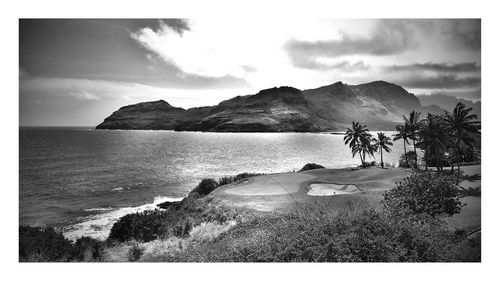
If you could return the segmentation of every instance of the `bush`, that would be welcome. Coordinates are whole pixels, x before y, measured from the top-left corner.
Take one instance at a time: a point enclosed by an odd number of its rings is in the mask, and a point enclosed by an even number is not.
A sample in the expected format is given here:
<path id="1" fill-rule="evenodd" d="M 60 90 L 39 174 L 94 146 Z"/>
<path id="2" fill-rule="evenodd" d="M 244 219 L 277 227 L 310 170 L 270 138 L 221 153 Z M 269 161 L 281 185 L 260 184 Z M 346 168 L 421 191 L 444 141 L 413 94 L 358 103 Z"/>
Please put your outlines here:
<path id="1" fill-rule="evenodd" d="M 369 167 L 376 166 L 376 161 L 372 161 L 368 162 L 364 162 L 364 165 L 362 164 L 357 167 L 361 168 L 364 167 Z"/>
<path id="2" fill-rule="evenodd" d="M 88 237 L 84 237 L 80 238 L 74 243 L 64 237 L 61 232 L 57 231 L 51 227 L 35 227 L 24 225 L 19 226 L 19 260 L 22 262 L 58 262 L 81 261 L 100 261 L 103 251 L 104 246 L 102 242 Z"/>
<path id="3" fill-rule="evenodd" d="M 104 244 L 100 241 L 89 237 L 81 237 L 75 241 L 74 245 L 75 253 L 75 259 L 79 261 L 83 261 L 87 262 L 92 261 L 100 261 L 103 255 L 104 248 Z"/>
<path id="4" fill-rule="evenodd" d="M 238 212 L 223 206 L 218 206 L 211 203 L 211 198 L 199 198 L 195 196 L 189 196 L 182 200 L 181 204 L 171 206 L 164 210 L 151 210 L 139 213 L 128 214 L 120 218 L 112 227 L 108 240 L 111 241 L 116 240 L 122 242 L 132 240 L 148 242 L 160 238 L 167 238 L 171 236 L 183 237 L 187 236 L 192 228 L 202 222 L 216 221 L 221 223 L 238 218 Z"/>
<path id="5" fill-rule="evenodd" d="M 383 204 L 390 209 L 394 211 L 406 211 L 412 214 L 428 214 L 434 217 L 443 214 L 452 215 L 460 212 L 461 204 L 458 198 L 459 193 L 454 183 L 454 179 L 448 175 L 442 174 L 437 174 L 429 172 L 414 172 L 411 176 L 396 184 L 396 187 L 390 190 L 384 194 Z"/>
<path id="6" fill-rule="evenodd" d="M 241 181 L 260 174 L 256 173 L 242 173 L 235 176 L 227 176 L 220 178 L 218 182 L 218 186 L 220 186 L 232 183 Z"/>
<path id="7" fill-rule="evenodd" d="M 138 261 L 141 257 L 144 251 L 138 244 L 133 244 L 133 245 L 129 250 L 128 254 L 127 255 L 128 261 L 134 262 L 132 261 Z"/>
<path id="8" fill-rule="evenodd" d="M 198 185 L 192 192 L 199 193 L 197 194 L 203 195 L 207 195 L 217 188 L 219 186 L 217 182 L 214 179 L 210 178 L 204 178 L 206 179 L 202 179 L 202 180 Z"/>
<path id="9" fill-rule="evenodd" d="M 399 163 L 399 167 L 407 168 L 411 168 L 415 167 L 415 152 L 413 151 L 408 151 L 406 154 L 406 158 L 404 153 L 400 156 Z M 406 159 L 408 160 L 408 164 L 407 166 Z"/>
<path id="10" fill-rule="evenodd" d="M 122 242 L 134 239 L 138 241 L 143 241 L 147 242 L 158 238 L 163 234 L 168 233 L 171 227 L 169 220 L 170 217 L 168 213 L 162 210 L 149 210 L 139 213 L 128 214 L 120 218 L 112 227 L 108 239 Z"/>
<path id="11" fill-rule="evenodd" d="M 307 164 L 298 172 L 311 170 L 316 169 L 321 169 L 325 168 L 324 166 L 317 164 L 313 163 L 309 163 Z"/>
<path id="12" fill-rule="evenodd" d="M 61 233 L 50 227 L 33 227 L 25 225 L 21 225 L 19 228 L 19 261 L 35 261 L 39 262 L 58 261 L 66 262 L 71 260 L 74 254 L 74 250 L 71 241 L 65 238 Z"/>

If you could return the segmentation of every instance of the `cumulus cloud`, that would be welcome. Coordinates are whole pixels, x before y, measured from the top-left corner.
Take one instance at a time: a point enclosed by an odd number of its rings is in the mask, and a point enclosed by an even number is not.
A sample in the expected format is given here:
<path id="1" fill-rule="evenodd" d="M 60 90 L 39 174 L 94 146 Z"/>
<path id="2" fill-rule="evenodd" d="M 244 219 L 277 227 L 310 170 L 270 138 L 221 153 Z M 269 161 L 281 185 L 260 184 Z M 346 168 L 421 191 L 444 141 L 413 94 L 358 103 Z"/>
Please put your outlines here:
<path id="1" fill-rule="evenodd" d="M 211 24 L 207 26 L 194 23 L 190 24 L 190 29 L 180 33 L 172 26 L 164 24 L 156 31 L 150 28 L 144 28 L 132 34 L 130 36 L 147 49 L 156 54 L 166 62 L 176 66 L 185 73 L 203 76 L 214 77 L 223 77 L 229 75 L 239 77 L 243 77 L 246 71 L 241 66 L 254 67 L 248 53 L 253 51 L 244 44 L 249 41 L 230 37 L 238 34 L 224 34 L 220 33 L 222 26 L 216 26 L 217 22 Z"/>
<path id="2" fill-rule="evenodd" d="M 324 27 L 329 22 L 315 21 L 302 22 L 290 19 L 285 19 L 278 21 L 271 19 L 261 19 L 257 21 L 239 20 L 232 20 L 229 24 L 227 19 L 194 19 L 188 21 L 189 30 L 185 30 L 182 35 L 178 33 L 170 26 L 164 25 L 157 30 L 148 27 L 140 29 L 130 34 L 134 40 L 165 63 L 174 66 L 187 75 L 196 75 L 206 77 L 223 77 L 228 76 L 243 79 L 258 88 L 273 86 L 277 84 L 300 80 L 303 75 L 290 65 L 287 54 L 283 50 L 283 44 L 295 34 L 301 37 L 314 38 L 323 38 L 331 32 Z"/>

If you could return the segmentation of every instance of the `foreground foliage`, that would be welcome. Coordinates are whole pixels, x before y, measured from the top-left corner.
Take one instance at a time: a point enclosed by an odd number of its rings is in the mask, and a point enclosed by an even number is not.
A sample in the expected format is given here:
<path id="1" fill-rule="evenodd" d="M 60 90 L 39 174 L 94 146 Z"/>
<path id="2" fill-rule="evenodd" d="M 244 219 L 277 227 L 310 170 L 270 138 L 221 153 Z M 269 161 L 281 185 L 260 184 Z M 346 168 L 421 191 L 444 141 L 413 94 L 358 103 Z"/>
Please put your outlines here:
<path id="1" fill-rule="evenodd" d="M 265 218 L 257 218 L 241 224 L 221 236 L 213 242 L 193 244 L 184 251 L 158 257 L 157 261 L 196 262 L 420 262 L 453 261 L 480 261 L 480 242 L 479 238 L 463 239 L 462 233 L 451 232 L 439 221 L 429 216 L 423 215 L 407 217 L 393 214 L 389 212 L 370 208 L 362 208 L 355 210 L 335 211 L 333 206 L 307 206 L 295 205 L 293 213 Z"/>
<path id="2" fill-rule="evenodd" d="M 445 214 L 451 216 L 456 213 L 460 213 L 461 205 L 459 198 L 459 191 L 455 185 L 452 177 L 444 174 L 439 174 L 427 172 L 414 172 L 411 176 L 396 184 L 396 187 L 390 190 L 384 194 L 384 199 L 382 202 L 385 206 L 395 211 L 406 211 L 412 214 L 427 214 L 434 217 Z"/>
<path id="3" fill-rule="evenodd" d="M 22 262 L 44 262 L 53 261 L 60 262 L 83 261 L 100 261 L 104 244 L 97 240 L 87 237 L 81 238 L 74 242 L 67 239 L 61 233 L 51 227 L 35 227 L 24 225 L 19 226 L 19 260 Z"/>

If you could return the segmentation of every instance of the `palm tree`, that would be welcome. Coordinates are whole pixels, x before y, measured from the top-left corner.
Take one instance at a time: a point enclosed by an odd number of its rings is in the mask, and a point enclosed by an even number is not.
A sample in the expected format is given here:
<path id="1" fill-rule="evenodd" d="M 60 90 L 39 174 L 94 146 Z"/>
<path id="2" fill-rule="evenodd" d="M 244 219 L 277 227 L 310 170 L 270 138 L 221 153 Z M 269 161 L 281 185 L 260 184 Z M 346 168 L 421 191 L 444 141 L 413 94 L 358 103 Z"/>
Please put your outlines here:
<path id="1" fill-rule="evenodd" d="M 447 112 L 445 116 L 444 121 L 448 133 L 451 138 L 455 151 L 458 157 L 457 166 L 458 170 L 457 177 L 457 185 L 459 184 L 460 168 L 460 163 L 462 159 L 461 148 L 459 147 L 463 144 L 467 145 L 471 145 L 472 136 L 479 133 L 480 123 L 477 119 L 477 114 L 469 114 L 472 108 L 468 108 L 463 104 L 459 102 L 454 108 L 451 113 Z"/>
<path id="2" fill-rule="evenodd" d="M 375 150 L 380 150 L 381 163 L 381 167 L 384 168 L 383 155 L 383 151 L 390 152 L 392 148 L 388 147 L 393 145 L 393 144 L 390 137 L 387 137 L 384 133 L 380 132 L 379 132 L 376 139 L 374 139 L 374 144 L 373 146 Z"/>
<path id="3" fill-rule="evenodd" d="M 363 167 L 365 167 L 365 162 L 366 154 L 373 155 L 374 150 L 371 144 L 372 137 L 368 132 L 368 128 L 364 125 L 360 125 L 359 122 L 352 121 L 352 127 L 347 129 L 344 139 L 344 143 L 349 145 L 351 149 L 353 157 L 357 154 L 359 154 L 361 162 Z"/>
<path id="4" fill-rule="evenodd" d="M 444 127 L 443 121 L 441 116 L 428 113 L 427 118 L 422 120 L 420 128 L 418 132 L 418 139 L 417 146 L 425 151 L 424 158 L 425 156 L 426 170 L 427 170 L 430 161 L 433 159 L 438 170 L 438 171 L 442 170 L 442 164 L 444 156 L 447 146 L 449 140 Z"/>
<path id="5" fill-rule="evenodd" d="M 420 118 L 421 112 L 417 112 L 414 110 L 412 110 L 409 115 L 409 117 L 408 117 L 404 115 L 402 116 L 407 127 L 409 133 L 409 137 L 413 142 L 414 151 L 415 155 L 415 168 L 418 169 L 418 159 L 416 149 L 416 140 L 418 136 L 418 131 L 421 123 Z"/>
<path id="6" fill-rule="evenodd" d="M 397 125 L 396 128 L 397 133 L 394 136 L 394 141 L 401 139 L 403 140 L 404 150 L 404 154 L 407 167 L 409 167 L 408 159 L 407 154 L 406 148 L 406 144 L 410 144 L 408 140 L 410 136 L 409 130 L 407 125 L 406 124 L 404 125 Z"/>

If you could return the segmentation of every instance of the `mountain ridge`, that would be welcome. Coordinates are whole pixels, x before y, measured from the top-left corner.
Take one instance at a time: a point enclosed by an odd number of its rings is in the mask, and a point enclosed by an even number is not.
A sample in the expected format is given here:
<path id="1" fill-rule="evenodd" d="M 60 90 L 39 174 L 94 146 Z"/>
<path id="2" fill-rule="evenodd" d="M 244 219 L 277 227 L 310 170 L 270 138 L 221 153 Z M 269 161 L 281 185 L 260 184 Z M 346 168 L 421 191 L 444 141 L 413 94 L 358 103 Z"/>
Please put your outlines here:
<path id="1" fill-rule="evenodd" d="M 217 105 L 185 109 L 171 106 L 168 102 L 161 100 L 149 102 L 143 102 L 122 107 L 105 119 L 96 129 L 122 129 L 196 131 L 229 132 L 314 132 L 343 130 L 353 121 L 358 121 L 369 126 L 372 130 L 382 130 L 393 129 L 396 124 L 401 122 L 401 115 L 405 114 L 414 109 L 422 112 L 441 113 L 442 109 L 437 106 L 422 106 L 419 99 L 399 85 L 383 81 L 377 81 L 356 85 L 349 85 L 339 82 L 317 88 L 302 90 L 288 86 L 275 87 L 262 90 L 253 95 L 237 96 L 221 102 Z"/>

